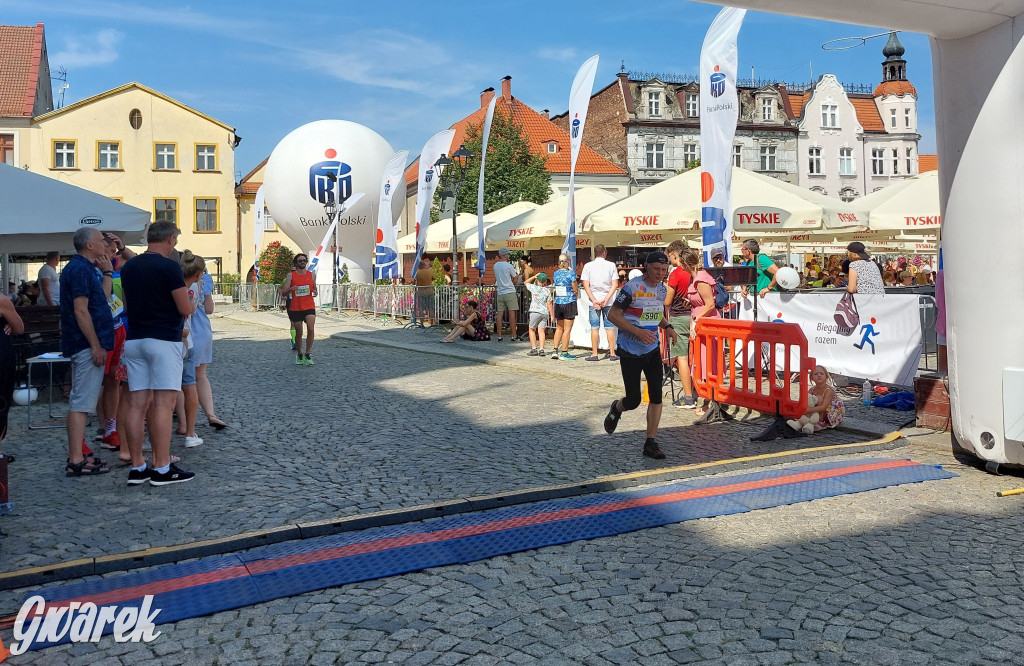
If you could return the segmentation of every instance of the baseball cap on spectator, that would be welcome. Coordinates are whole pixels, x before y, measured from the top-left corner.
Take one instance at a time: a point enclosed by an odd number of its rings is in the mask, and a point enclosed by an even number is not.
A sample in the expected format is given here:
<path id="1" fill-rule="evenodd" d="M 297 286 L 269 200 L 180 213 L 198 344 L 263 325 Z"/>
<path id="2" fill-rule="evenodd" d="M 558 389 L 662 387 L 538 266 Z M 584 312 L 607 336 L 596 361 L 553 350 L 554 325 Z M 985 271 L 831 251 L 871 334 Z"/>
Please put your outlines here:
<path id="1" fill-rule="evenodd" d="M 663 252 L 659 251 L 655 251 L 648 253 L 644 261 L 645 266 L 654 263 L 663 263 L 668 264 L 669 262 L 667 255 Z"/>
<path id="2" fill-rule="evenodd" d="M 545 283 L 548 281 L 548 277 L 546 273 L 545 272 L 541 272 L 537 274 L 536 281 L 538 282 Z"/>
<path id="3" fill-rule="evenodd" d="M 857 255 L 864 260 L 869 260 L 870 258 L 865 248 L 864 244 L 858 241 L 854 241 L 848 245 L 847 250 Z"/>
<path id="4" fill-rule="evenodd" d="M 507 248 L 502 248 L 498 250 L 498 255 L 501 256 L 507 256 L 511 253 L 510 252 Z"/>

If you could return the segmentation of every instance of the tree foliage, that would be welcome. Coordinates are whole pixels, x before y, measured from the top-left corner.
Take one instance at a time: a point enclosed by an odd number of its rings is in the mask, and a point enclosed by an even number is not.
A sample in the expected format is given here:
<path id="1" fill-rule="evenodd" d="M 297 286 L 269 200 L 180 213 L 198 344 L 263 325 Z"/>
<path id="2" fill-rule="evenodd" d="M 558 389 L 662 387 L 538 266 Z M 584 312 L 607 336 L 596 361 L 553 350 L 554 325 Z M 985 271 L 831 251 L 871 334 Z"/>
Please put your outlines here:
<path id="1" fill-rule="evenodd" d="M 488 213 L 519 201 L 530 201 L 540 204 L 547 203 L 550 193 L 550 172 L 546 169 L 544 156 L 531 153 L 523 127 L 512 118 L 496 109 L 492 122 L 488 146 L 484 191 L 484 212 Z M 480 159 L 482 143 L 482 127 L 470 123 L 467 127 L 465 146 L 474 156 L 466 175 L 466 180 L 458 195 L 457 211 L 475 213 L 477 209 L 477 192 L 480 173 Z"/>
<path id="2" fill-rule="evenodd" d="M 281 245 L 280 241 L 273 241 L 261 254 L 259 260 L 260 275 L 259 284 L 281 284 L 291 269 L 294 253 L 287 247 Z"/>

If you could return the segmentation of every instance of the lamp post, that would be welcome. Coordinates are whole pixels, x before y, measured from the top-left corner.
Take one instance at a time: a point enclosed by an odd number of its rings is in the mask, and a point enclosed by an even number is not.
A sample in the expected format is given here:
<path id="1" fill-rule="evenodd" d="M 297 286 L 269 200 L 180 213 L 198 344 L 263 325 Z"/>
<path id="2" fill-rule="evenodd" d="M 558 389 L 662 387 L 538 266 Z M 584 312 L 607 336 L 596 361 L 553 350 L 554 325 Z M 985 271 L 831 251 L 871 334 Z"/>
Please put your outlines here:
<path id="1" fill-rule="evenodd" d="M 452 283 L 456 286 L 459 282 L 457 236 L 456 220 L 457 212 L 457 199 L 459 191 L 465 182 L 468 167 L 474 156 L 462 144 L 456 152 L 452 154 L 450 159 L 443 154 L 435 163 L 434 167 L 438 174 L 444 188 L 441 193 L 442 199 L 449 197 L 453 198 L 452 217 Z"/>

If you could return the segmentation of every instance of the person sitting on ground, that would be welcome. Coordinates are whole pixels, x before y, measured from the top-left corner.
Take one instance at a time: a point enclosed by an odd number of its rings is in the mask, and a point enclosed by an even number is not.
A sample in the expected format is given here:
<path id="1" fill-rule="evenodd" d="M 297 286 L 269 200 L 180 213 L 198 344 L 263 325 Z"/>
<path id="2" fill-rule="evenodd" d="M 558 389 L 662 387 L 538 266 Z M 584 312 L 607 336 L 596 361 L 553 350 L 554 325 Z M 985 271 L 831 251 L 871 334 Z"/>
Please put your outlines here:
<path id="1" fill-rule="evenodd" d="M 529 312 L 529 337 L 531 345 L 530 356 L 545 356 L 544 348 L 545 344 L 546 330 L 550 322 L 554 320 L 553 302 L 546 273 L 542 272 L 526 277 L 526 287 L 532 296 Z"/>
<path id="2" fill-rule="evenodd" d="M 23 282 L 19 289 L 17 297 L 14 304 L 18 307 L 32 306 L 36 305 L 40 292 L 36 281 Z"/>
<path id="3" fill-rule="evenodd" d="M 475 341 L 485 341 L 490 339 L 485 324 L 477 309 L 478 305 L 476 301 L 470 300 L 462 307 L 464 318 L 455 322 L 453 328 L 446 337 L 439 342 L 452 343 L 461 336 L 463 339 Z"/>
<path id="4" fill-rule="evenodd" d="M 815 431 L 836 427 L 841 423 L 845 414 L 845 406 L 841 398 L 836 393 L 830 373 L 823 365 L 817 365 L 811 372 L 812 385 L 808 392 L 817 398 L 817 404 L 807 409 L 805 415 L 819 413 L 819 420 L 814 426 Z"/>

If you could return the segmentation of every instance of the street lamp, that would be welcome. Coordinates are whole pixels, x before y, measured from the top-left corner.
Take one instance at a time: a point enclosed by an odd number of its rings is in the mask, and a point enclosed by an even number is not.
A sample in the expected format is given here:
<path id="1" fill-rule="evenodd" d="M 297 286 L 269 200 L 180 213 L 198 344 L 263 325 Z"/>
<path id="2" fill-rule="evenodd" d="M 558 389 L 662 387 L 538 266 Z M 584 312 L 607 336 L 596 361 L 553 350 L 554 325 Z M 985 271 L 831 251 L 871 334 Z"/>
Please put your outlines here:
<path id="1" fill-rule="evenodd" d="M 456 219 L 457 213 L 457 199 L 459 191 L 465 182 L 468 168 L 473 158 L 473 154 L 462 144 L 456 152 L 449 158 L 442 154 L 433 166 L 438 174 L 444 188 L 441 193 L 442 199 L 449 196 L 453 198 L 452 217 L 452 284 L 458 284 L 458 263 Z"/>

